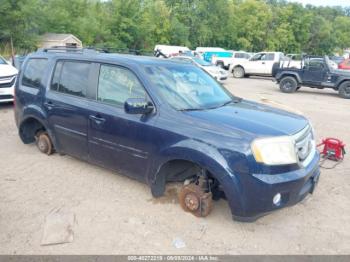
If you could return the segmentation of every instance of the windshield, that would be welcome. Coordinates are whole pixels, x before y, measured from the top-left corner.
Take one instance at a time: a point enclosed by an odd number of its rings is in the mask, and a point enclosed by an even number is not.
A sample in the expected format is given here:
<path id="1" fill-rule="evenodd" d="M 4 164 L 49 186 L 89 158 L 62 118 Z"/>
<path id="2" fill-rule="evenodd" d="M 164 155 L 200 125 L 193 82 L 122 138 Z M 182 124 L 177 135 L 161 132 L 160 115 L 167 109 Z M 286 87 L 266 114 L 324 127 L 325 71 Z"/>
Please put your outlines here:
<path id="1" fill-rule="evenodd" d="M 336 63 L 330 60 L 328 56 L 325 56 L 325 60 L 327 65 L 329 69 L 334 70 L 332 69 L 336 69 L 338 68 Z"/>
<path id="2" fill-rule="evenodd" d="M 197 58 L 193 58 L 193 60 L 197 63 L 202 66 L 211 66 L 212 64 L 202 59 L 195 57 Z"/>
<path id="3" fill-rule="evenodd" d="M 201 69 L 195 66 L 187 65 L 171 65 L 165 66 L 149 66 L 145 67 L 145 71 L 152 83 L 158 90 L 164 100 L 168 102 L 171 106 L 177 110 L 201 110 L 219 107 L 231 102 L 233 96 L 231 95 L 212 78 Z"/>

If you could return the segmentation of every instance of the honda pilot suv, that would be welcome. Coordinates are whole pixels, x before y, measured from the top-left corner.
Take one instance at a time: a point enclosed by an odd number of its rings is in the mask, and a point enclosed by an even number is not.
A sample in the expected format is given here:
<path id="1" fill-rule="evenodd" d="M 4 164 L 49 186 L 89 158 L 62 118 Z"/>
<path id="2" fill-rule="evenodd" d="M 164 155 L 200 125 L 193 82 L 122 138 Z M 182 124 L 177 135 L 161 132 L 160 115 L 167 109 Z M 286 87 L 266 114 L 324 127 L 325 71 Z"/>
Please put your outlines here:
<path id="1" fill-rule="evenodd" d="M 15 88 L 15 118 L 21 140 L 26 144 L 35 143 L 41 152 L 49 155 L 55 152 L 70 155 L 115 171 L 148 184 L 154 197 L 163 196 L 168 182 L 181 182 L 183 186 L 179 190 L 179 202 L 184 210 L 197 216 L 207 216 L 213 207 L 213 200 L 227 199 L 234 219 L 244 221 L 253 221 L 264 214 L 297 203 L 314 190 L 319 177 L 319 155 L 315 147 L 313 130 L 308 120 L 301 116 L 236 97 L 230 93 L 208 74 L 199 68 L 188 63 L 148 57 L 99 53 L 92 50 L 77 50 L 73 52 L 45 49 L 29 55 L 25 60 Z"/>

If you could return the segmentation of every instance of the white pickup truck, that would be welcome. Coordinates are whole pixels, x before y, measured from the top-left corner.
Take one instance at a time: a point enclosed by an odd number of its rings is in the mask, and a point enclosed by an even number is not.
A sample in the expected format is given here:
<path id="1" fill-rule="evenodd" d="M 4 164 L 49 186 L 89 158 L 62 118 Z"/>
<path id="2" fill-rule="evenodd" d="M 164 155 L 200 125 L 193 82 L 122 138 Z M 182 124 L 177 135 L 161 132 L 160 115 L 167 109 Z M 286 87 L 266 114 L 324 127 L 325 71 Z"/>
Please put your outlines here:
<path id="1" fill-rule="evenodd" d="M 234 60 L 234 63 L 230 65 L 229 72 L 231 72 L 235 78 L 240 78 L 251 75 L 272 76 L 274 66 L 279 66 L 281 62 L 285 60 L 284 54 L 280 52 L 259 52 L 247 60 L 243 59 L 238 61 L 239 60 Z"/>
<path id="2" fill-rule="evenodd" d="M 224 69 L 229 69 L 231 64 L 238 63 L 242 60 L 247 60 L 252 56 L 248 53 L 243 51 L 233 51 L 232 53 L 232 57 L 222 57 L 213 55 L 211 63 L 215 65 L 220 67 Z"/>

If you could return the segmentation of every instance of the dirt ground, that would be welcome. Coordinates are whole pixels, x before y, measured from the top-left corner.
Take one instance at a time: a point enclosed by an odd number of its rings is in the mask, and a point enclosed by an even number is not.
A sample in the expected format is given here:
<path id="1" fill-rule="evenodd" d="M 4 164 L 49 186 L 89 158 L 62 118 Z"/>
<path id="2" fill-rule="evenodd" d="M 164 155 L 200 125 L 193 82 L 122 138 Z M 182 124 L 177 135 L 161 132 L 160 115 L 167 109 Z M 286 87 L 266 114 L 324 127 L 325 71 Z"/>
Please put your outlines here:
<path id="1" fill-rule="evenodd" d="M 214 209 L 209 217 L 200 219 L 182 211 L 178 204 L 173 190 L 169 190 L 168 195 L 160 200 L 153 200 L 148 186 L 70 157 L 56 154 L 49 157 L 39 153 L 34 145 L 23 145 L 18 137 L 13 117 L 12 105 L 0 105 L 0 254 L 247 254 L 350 254 L 350 162 L 347 158 L 333 170 L 323 170 L 318 186 L 314 194 L 295 206 L 284 209 L 264 217 L 253 223 L 240 223 L 232 220 L 227 203 L 223 199 L 215 203 Z M 225 85 L 230 91 L 239 96 L 256 101 L 267 100 L 277 105 L 281 103 L 290 108 L 300 111 L 310 119 L 316 131 L 317 139 L 330 136 L 338 137 L 350 146 L 350 101 L 340 98 L 334 91 L 303 88 L 294 94 L 282 94 L 270 79 L 251 78 L 238 80 L 230 78 Z M 75 239 L 70 243 L 45 246 L 41 245 L 46 217 L 54 208 L 75 215 L 75 221 L 72 227 Z M 182 248 L 175 247 L 174 239 L 179 239 Z"/>

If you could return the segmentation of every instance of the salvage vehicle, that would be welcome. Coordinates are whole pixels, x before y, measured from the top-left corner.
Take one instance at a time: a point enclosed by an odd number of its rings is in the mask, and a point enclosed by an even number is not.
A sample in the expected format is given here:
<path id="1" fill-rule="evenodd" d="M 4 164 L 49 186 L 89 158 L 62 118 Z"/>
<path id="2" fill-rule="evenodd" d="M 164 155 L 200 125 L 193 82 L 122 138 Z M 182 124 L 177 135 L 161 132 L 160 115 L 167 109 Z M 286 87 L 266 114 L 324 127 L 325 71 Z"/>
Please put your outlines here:
<path id="1" fill-rule="evenodd" d="M 179 61 L 182 61 L 191 63 L 201 68 L 211 75 L 214 78 L 218 81 L 221 82 L 227 79 L 228 75 L 227 71 L 206 61 L 205 61 L 202 59 L 197 57 L 185 56 L 178 56 L 176 57 L 171 58 L 171 59 Z"/>
<path id="2" fill-rule="evenodd" d="M 327 56 L 323 57 L 311 56 L 304 56 L 302 60 L 302 68 L 278 68 L 275 73 L 275 77 L 276 81 L 279 85 L 281 91 L 285 93 L 292 93 L 298 91 L 303 86 L 320 89 L 327 88 L 331 88 L 337 91 L 342 98 L 350 99 L 350 72 L 343 70 L 334 69 L 333 64 Z"/>
<path id="3" fill-rule="evenodd" d="M 18 73 L 17 69 L 13 67 L 10 63 L 0 56 L 0 103 L 11 102 L 13 101 L 14 88 L 16 79 L 16 77 Z"/>
<path id="4" fill-rule="evenodd" d="M 202 69 L 189 63 L 180 62 L 169 59 L 113 54 L 105 54 L 90 50 L 79 49 L 75 52 L 49 49 L 44 49 L 28 55 L 24 63 L 15 90 L 15 119 L 21 141 L 26 144 L 35 143 L 42 153 L 49 155 L 55 152 L 72 156 L 113 170 L 148 184 L 154 197 L 163 196 L 168 182 L 179 182 L 183 184 L 179 193 L 179 202 L 184 210 L 197 216 L 207 216 L 213 207 L 212 201 L 222 198 L 227 200 L 234 219 L 245 221 L 254 221 L 259 217 L 275 210 L 295 204 L 314 191 L 319 177 L 319 154 L 316 150 L 312 125 L 302 116 L 239 98 L 231 94 Z"/>
<path id="5" fill-rule="evenodd" d="M 240 60 L 238 61 L 234 60 L 230 67 L 229 71 L 232 73 L 235 78 L 241 78 L 252 75 L 263 76 L 272 76 L 273 67 L 277 65 L 284 60 L 284 55 L 280 52 L 261 52 L 256 54 L 248 60 Z"/>

